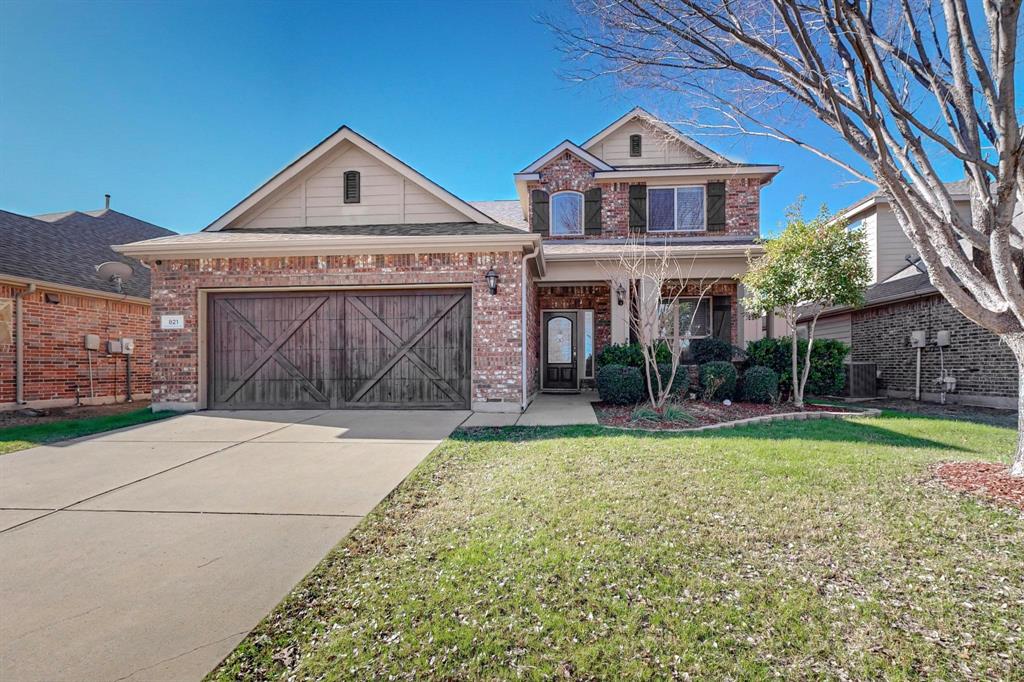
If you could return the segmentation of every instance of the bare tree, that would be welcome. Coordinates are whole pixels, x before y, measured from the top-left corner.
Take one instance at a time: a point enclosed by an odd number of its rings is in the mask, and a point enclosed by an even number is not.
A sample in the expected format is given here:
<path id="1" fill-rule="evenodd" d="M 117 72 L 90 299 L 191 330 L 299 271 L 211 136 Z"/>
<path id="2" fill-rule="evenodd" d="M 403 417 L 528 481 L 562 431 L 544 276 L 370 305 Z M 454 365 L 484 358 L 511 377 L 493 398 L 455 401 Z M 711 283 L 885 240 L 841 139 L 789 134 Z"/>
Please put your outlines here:
<path id="1" fill-rule="evenodd" d="M 695 328 L 702 301 L 706 301 L 716 280 L 693 277 L 695 258 L 686 259 L 674 252 L 671 243 L 649 244 L 645 236 L 633 234 L 626 239 L 615 266 L 604 269 L 614 289 L 616 279 L 625 279 L 631 303 L 628 309 L 628 322 L 642 353 L 649 400 L 652 408 L 661 409 L 672 395 L 673 385 L 686 348 L 685 342 Z"/>
<path id="2" fill-rule="evenodd" d="M 575 0 L 580 20 L 577 25 L 552 25 L 566 50 L 579 60 L 578 78 L 614 75 L 628 87 L 643 87 L 681 96 L 704 132 L 754 135 L 785 141 L 834 163 L 858 179 L 876 185 L 887 198 L 901 226 L 920 255 L 933 284 L 958 312 L 1001 337 L 1018 359 L 1020 419 L 1024 420 L 1024 238 L 1012 221 L 1024 196 L 1024 156 L 1014 81 L 1021 0 L 887 0 Z M 939 171 L 953 167 L 962 171 L 971 194 L 971 221 L 962 219 Z M 1024 428 L 1020 428 L 1012 475 L 1024 477 Z M 822 128 L 832 133 L 812 139 L 805 133 Z"/>

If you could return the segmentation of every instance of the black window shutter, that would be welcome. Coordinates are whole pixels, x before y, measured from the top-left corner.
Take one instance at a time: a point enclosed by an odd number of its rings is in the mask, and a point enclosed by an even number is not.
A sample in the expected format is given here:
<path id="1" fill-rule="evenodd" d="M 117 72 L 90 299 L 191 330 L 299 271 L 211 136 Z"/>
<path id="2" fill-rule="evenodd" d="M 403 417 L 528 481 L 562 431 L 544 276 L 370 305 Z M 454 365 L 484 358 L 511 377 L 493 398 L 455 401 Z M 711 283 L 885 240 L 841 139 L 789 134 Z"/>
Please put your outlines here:
<path id="1" fill-rule="evenodd" d="M 725 182 L 708 182 L 706 195 L 707 203 L 706 210 L 707 232 L 723 232 L 726 228 L 726 210 L 725 212 L 726 197 Z"/>
<path id="2" fill-rule="evenodd" d="M 586 191 L 584 194 L 585 201 L 584 220 L 584 233 L 587 235 L 600 235 L 602 228 L 601 214 L 602 194 L 601 188 L 597 187 Z"/>
<path id="3" fill-rule="evenodd" d="M 640 134 L 634 134 L 629 136 L 629 153 L 630 157 L 640 157 L 642 154 L 642 139 Z"/>
<path id="4" fill-rule="evenodd" d="M 629 185 L 629 228 L 631 231 L 646 232 L 647 222 L 647 196 L 646 185 Z"/>
<path id="5" fill-rule="evenodd" d="M 533 190 L 531 193 L 532 215 L 532 231 L 545 236 L 549 235 L 550 230 L 549 223 L 550 218 L 549 207 L 549 197 L 548 193 L 542 190 Z"/>
<path id="6" fill-rule="evenodd" d="M 731 344 L 732 342 L 732 320 L 731 311 L 732 299 L 728 296 L 714 296 L 712 299 L 713 310 L 712 315 L 713 333 L 714 337 Z"/>
<path id="7" fill-rule="evenodd" d="M 351 171 L 346 171 L 343 176 L 343 203 L 360 203 L 360 172 L 352 170 Z"/>

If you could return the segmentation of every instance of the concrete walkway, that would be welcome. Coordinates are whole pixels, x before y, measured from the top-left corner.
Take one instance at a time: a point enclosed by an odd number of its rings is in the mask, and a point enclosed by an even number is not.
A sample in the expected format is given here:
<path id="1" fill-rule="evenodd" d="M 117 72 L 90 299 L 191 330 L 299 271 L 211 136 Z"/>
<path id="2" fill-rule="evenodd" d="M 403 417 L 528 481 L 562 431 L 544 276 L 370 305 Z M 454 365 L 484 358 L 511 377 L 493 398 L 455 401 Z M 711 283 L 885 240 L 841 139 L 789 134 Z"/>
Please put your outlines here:
<path id="1" fill-rule="evenodd" d="M 494 413 L 475 413 L 462 425 L 466 427 L 534 426 L 552 426 L 594 424 L 598 422 L 591 403 L 599 399 L 595 391 L 586 391 L 576 394 L 558 394 L 544 393 L 538 394 L 522 415 Z"/>
<path id="2" fill-rule="evenodd" d="M 0 679 L 14 681 L 197 680 L 203 677 L 386 495 L 467 416 L 467 412 L 409 411 L 279 411 L 271 412 L 202 412 L 85 439 L 0 456 Z"/>

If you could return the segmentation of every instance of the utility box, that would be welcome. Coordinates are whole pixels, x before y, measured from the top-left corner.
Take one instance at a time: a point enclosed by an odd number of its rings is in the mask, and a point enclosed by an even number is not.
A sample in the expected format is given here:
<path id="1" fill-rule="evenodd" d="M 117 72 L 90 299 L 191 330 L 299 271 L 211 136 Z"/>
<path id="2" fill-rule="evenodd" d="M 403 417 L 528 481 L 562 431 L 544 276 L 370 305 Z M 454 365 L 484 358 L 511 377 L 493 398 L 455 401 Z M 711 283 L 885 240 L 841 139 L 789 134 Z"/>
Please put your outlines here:
<path id="1" fill-rule="evenodd" d="M 135 342 L 133 338 L 121 338 L 122 354 L 129 355 L 134 352 Z"/>
<path id="2" fill-rule="evenodd" d="M 922 348 L 926 346 L 926 332 L 923 330 L 916 330 L 911 333 L 910 340 L 910 344 L 911 348 Z"/>
<path id="3" fill-rule="evenodd" d="M 122 344 L 120 340 L 108 340 L 107 345 L 107 354 L 122 354 Z"/>
<path id="4" fill-rule="evenodd" d="M 95 351 L 99 351 L 100 347 L 100 337 L 95 334 L 86 334 L 84 337 L 84 346 L 86 350 Z"/>
<path id="5" fill-rule="evenodd" d="M 936 345 L 940 347 L 946 347 L 950 345 L 951 341 L 951 333 L 947 330 L 942 330 L 937 332 L 936 337 Z"/>

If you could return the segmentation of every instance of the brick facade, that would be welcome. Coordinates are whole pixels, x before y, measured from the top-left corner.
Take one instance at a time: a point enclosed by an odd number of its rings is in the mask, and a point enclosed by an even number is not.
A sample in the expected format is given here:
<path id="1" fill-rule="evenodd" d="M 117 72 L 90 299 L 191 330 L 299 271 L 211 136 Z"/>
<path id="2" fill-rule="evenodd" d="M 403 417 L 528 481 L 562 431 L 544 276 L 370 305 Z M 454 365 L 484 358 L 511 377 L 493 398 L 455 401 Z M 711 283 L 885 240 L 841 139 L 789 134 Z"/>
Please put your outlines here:
<path id="1" fill-rule="evenodd" d="M 565 152 L 549 162 L 539 171 L 540 180 L 528 182 L 527 190 L 542 189 L 550 195 L 562 191 L 584 192 L 599 186 L 602 191 L 602 230 L 600 238 L 623 238 L 629 235 L 629 184 L 646 184 L 622 182 L 597 182 L 593 176 L 594 167 L 570 152 Z M 756 178 L 732 178 L 726 180 L 726 228 L 724 232 L 709 233 L 704 231 L 679 233 L 680 238 L 714 235 L 757 236 L 759 232 L 761 180 Z M 584 235 L 568 236 L 550 236 L 549 239 L 587 239 Z M 532 231 L 532 208 L 527 214 Z"/>
<path id="2" fill-rule="evenodd" d="M 594 350 L 595 358 L 611 341 L 611 290 L 607 284 L 595 284 L 593 285 L 564 285 L 540 287 L 538 296 L 539 310 L 594 310 Z"/>
<path id="3" fill-rule="evenodd" d="M 940 375 L 940 353 L 934 342 L 937 331 L 946 330 L 951 331 L 951 345 L 943 350 L 946 372 L 957 380 L 956 392 L 946 395 L 949 401 L 1012 407 L 1016 404 L 1018 386 L 1017 367 L 1013 354 L 995 335 L 970 321 L 954 309 L 940 296 L 936 295 L 852 312 L 852 362 L 874 362 L 881 373 L 879 389 L 898 397 L 912 396 L 915 390 L 916 368 L 916 349 L 911 348 L 909 340 L 912 331 L 924 330 L 929 344 L 922 352 L 921 390 L 930 400 L 940 391 L 935 381 Z"/>
<path id="4" fill-rule="evenodd" d="M 199 290 L 234 287 L 307 287 L 454 284 L 472 284 L 472 400 L 475 406 L 494 402 L 494 409 L 518 409 L 521 401 L 521 280 L 522 256 L 518 251 L 493 253 L 450 253 L 393 255 L 282 257 L 152 261 L 152 301 L 154 321 L 162 314 L 185 315 L 185 329 L 178 331 L 159 330 L 154 322 L 153 341 L 159 361 L 153 366 L 153 402 L 192 409 L 200 403 L 199 354 Z M 491 295 L 483 276 L 492 266 L 500 275 L 497 295 Z"/>
<path id="5" fill-rule="evenodd" d="M 41 287 L 24 298 L 24 398 L 30 405 L 53 406 L 124 401 L 126 393 L 126 364 L 124 355 L 106 354 L 106 342 L 127 337 L 135 339 L 135 351 L 132 357 L 132 391 L 135 398 L 147 398 L 150 390 L 151 347 L 150 342 L 150 308 L 146 304 L 64 292 Z M 14 406 L 16 397 L 15 372 L 16 345 L 12 343 L 0 345 L 0 406 Z M 92 380 L 90 388 L 89 353 L 83 345 L 86 333 L 100 336 L 101 350 L 92 352 Z M 20 288 L 0 284 L 0 299 L 12 300 Z M 47 294 L 57 302 L 46 302 Z"/>

